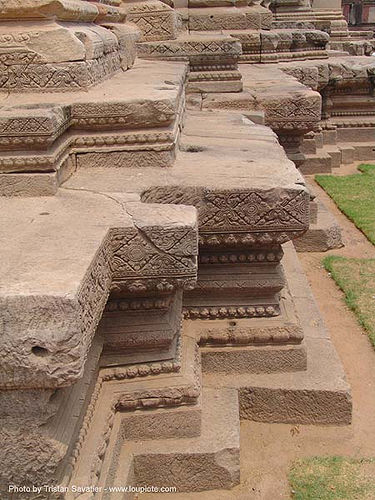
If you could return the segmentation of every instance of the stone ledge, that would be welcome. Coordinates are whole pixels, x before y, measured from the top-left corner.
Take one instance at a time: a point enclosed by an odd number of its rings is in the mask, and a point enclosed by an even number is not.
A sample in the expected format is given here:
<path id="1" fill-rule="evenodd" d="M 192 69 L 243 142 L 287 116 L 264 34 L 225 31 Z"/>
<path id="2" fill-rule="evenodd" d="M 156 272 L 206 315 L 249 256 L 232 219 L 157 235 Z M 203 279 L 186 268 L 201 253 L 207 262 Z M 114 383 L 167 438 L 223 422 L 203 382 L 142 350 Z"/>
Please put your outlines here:
<path id="1" fill-rule="evenodd" d="M 321 96 L 315 92 L 303 85 L 295 78 L 287 75 L 277 67 L 271 65 L 257 64 L 242 64 L 240 68 L 244 88 L 244 92 L 240 94 L 231 94 L 213 93 L 204 98 L 202 105 L 203 109 L 248 110 L 262 110 L 265 114 L 265 124 L 278 133 L 285 132 L 292 134 L 302 134 L 317 129 L 321 116 Z"/>
<path id="2" fill-rule="evenodd" d="M 202 369 L 203 373 L 229 374 L 270 373 L 278 372 L 279 373 L 305 371 L 307 366 L 306 357 L 306 351 L 303 345 L 301 346 L 268 346 L 259 347 L 249 346 L 243 347 L 239 346 L 233 347 L 201 347 L 202 363 Z"/>
<path id="3" fill-rule="evenodd" d="M 324 205 L 321 201 L 317 200 L 317 222 L 310 224 L 309 230 L 300 238 L 294 241 L 294 245 L 298 253 L 299 252 L 325 252 L 331 249 L 344 247 L 342 240 L 341 229 L 335 218 Z"/>
<path id="4" fill-rule="evenodd" d="M 369 79 L 374 73 L 375 62 L 372 57 L 362 56 L 355 57 L 351 56 L 345 57 L 332 57 L 328 59 L 319 61 L 303 61 L 292 63 L 281 63 L 279 67 L 281 71 L 285 71 L 286 73 L 295 77 L 302 83 L 308 85 L 314 89 L 322 89 L 330 83 L 336 81 L 342 86 L 351 81 L 358 79 Z"/>

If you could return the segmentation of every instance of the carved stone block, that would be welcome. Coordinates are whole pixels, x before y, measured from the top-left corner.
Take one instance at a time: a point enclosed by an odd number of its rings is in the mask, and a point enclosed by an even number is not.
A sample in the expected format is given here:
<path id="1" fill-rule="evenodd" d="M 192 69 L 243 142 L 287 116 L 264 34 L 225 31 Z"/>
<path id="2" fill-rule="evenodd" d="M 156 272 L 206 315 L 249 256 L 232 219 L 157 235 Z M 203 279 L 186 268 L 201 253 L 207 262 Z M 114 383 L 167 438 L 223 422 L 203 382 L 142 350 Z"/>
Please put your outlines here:
<path id="1" fill-rule="evenodd" d="M 153 1 L 124 4 L 126 5 L 127 21 L 135 24 L 140 30 L 142 34 L 140 41 L 169 40 L 177 38 L 177 13 L 170 7 L 164 3 L 157 0 L 151 0 Z"/>
<path id="2" fill-rule="evenodd" d="M 103 336 L 105 361 L 106 364 L 131 364 L 162 360 L 175 359 L 182 318 L 182 293 L 179 291 L 173 295 L 169 294 L 152 297 L 135 297 L 111 299 L 108 303 L 99 327 L 100 334 Z"/>
<path id="3" fill-rule="evenodd" d="M 65 190 L 61 195 L 48 199 L 45 204 L 41 199 L 3 199 L 4 228 L 11 230 L 19 223 L 19 238 L 9 238 L 6 247 L 9 257 L 3 259 L 2 286 L 0 300 L 2 315 L 2 356 L 0 384 L 2 388 L 17 389 L 63 387 L 71 384 L 82 376 L 87 352 L 102 314 L 111 289 L 126 289 L 137 294 L 149 289 L 160 292 L 193 286 L 196 275 L 197 235 L 195 210 L 191 207 L 150 207 L 116 198 L 102 194 L 79 193 Z M 22 246 L 25 264 L 16 266 L 20 271 L 9 274 L 12 259 L 16 259 Z M 23 216 L 26 212 L 40 220 L 41 228 L 35 233 Z M 35 238 L 44 243 L 34 244 Z M 18 293 L 21 282 L 23 293 Z"/>

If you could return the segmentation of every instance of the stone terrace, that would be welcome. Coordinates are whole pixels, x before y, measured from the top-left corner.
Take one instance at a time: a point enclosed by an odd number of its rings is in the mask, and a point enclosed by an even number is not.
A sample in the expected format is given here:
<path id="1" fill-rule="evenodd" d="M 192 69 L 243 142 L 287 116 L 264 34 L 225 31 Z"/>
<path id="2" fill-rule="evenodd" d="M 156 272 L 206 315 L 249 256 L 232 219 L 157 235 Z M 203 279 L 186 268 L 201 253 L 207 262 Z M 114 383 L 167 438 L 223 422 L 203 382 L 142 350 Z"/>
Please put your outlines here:
<path id="1" fill-rule="evenodd" d="M 70 486 L 97 486 L 101 491 L 87 498 L 117 498 L 104 489 L 114 485 L 176 485 L 180 492 L 231 488 L 240 482 L 240 420 L 339 425 L 351 423 L 351 391 L 300 266 L 295 248 L 314 250 L 341 244 L 338 228 L 308 188 L 301 172 L 321 169 L 326 156 L 340 164 L 359 151 L 357 142 L 370 142 L 373 89 L 374 64 L 367 58 L 327 57 L 335 25 L 330 15 L 312 14 L 305 1 L 297 21 L 315 24 L 298 27 L 280 10 L 273 14 L 266 1 L 228 6 L 220 0 L 177 5 L 150 0 L 142 2 L 59 0 L 15 1 L 0 2 L 1 60 L 5 74 L 0 86 L 0 184 L 1 241 L 0 280 L 1 335 L 0 420 L 0 487 L 5 496 L 9 484 L 55 484 L 68 489 L 55 498 L 77 498 Z"/>

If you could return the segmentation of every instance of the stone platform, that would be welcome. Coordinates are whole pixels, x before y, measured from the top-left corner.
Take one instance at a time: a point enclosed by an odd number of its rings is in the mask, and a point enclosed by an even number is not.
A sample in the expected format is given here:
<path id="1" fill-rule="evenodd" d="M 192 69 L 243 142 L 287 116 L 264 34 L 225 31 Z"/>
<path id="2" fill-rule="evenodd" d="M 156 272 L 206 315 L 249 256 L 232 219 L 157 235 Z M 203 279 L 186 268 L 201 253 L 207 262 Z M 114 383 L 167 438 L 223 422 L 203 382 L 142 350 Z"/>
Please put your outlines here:
<path id="1" fill-rule="evenodd" d="M 295 312 L 285 288 L 281 302 L 282 314 L 264 318 L 240 318 L 225 314 L 222 320 L 210 314 L 210 319 L 184 320 L 182 340 L 181 371 L 173 371 L 165 375 L 153 375 L 155 364 L 141 365 L 138 377 L 133 366 L 106 366 L 109 357 L 102 356 L 100 378 L 104 385 L 93 409 L 87 435 L 83 440 L 71 481 L 75 484 L 93 483 L 104 488 L 114 484 L 162 484 L 168 475 L 168 484 L 176 484 L 183 491 L 196 491 L 214 488 L 229 488 L 238 482 L 238 410 L 240 417 L 266 421 L 325 424 L 348 424 L 351 417 L 350 393 L 339 361 L 321 322 L 292 246 L 286 246 L 283 264 L 296 308 Z M 246 182 L 251 180 L 253 190 L 263 193 L 264 181 L 274 169 L 276 158 L 278 167 L 273 196 L 278 196 L 288 211 L 289 189 L 305 194 L 302 181 L 284 155 L 270 129 L 253 123 L 239 114 L 216 112 L 188 112 L 185 117 L 175 164 L 169 169 L 152 168 L 140 169 L 91 167 L 85 162 L 61 189 L 96 192 L 100 188 L 118 197 L 121 191 L 136 193 L 144 203 L 152 201 L 195 204 L 198 210 L 200 245 L 200 265 L 215 263 L 215 243 L 221 229 L 210 229 L 207 197 L 212 190 L 246 188 Z M 265 243 L 254 230 L 249 232 L 252 238 L 252 265 L 259 266 L 259 255 Z M 233 234 L 234 222 L 229 208 L 225 213 L 231 218 L 232 233 L 222 232 L 220 238 L 229 238 L 233 249 L 227 256 L 236 255 L 235 247 L 243 245 L 240 234 Z M 186 371 L 195 375 L 182 394 L 179 387 Z M 200 394 L 200 355 L 203 360 L 203 390 Z M 207 464 L 213 474 L 199 474 L 203 463 Z M 149 424 L 160 437 L 156 440 L 146 431 Z M 187 293 L 184 308 L 192 314 Z M 215 407 L 222 401 L 227 401 L 220 413 Z M 195 357 L 193 347 L 201 344 L 199 355 Z M 232 174 L 229 179 L 226 173 L 230 160 Z M 215 429 L 215 440 L 207 425 Z M 202 197 L 203 177 L 206 192 Z M 204 278 L 198 272 L 198 283 Z M 260 152 L 267 148 L 267 157 Z M 276 241 L 280 242 L 285 228 Z M 294 223 L 298 213 L 292 213 Z M 100 439 L 108 444 L 102 447 Z M 265 292 L 262 284 L 261 298 Z M 102 498 L 111 498 L 108 493 Z"/>
<path id="2" fill-rule="evenodd" d="M 1 386 L 8 389 L 15 387 L 26 389 L 39 385 L 50 388 L 68 385 L 81 377 L 86 355 L 111 289 L 131 290 L 134 282 L 139 281 L 138 265 L 149 269 L 145 284 L 148 290 L 156 289 L 160 282 L 178 287 L 191 280 L 193 286 L 196 276 L 197 230 L 194 207 L 145 205 L 136 201 L 136 197 L 65 189 L 52 198 L 1 198 L 3 251 L 1 299 L 3 310 L 7 320 L 3 336 L 4 348 L 11 343 L 13 354 L 5 356 L 2 363 Z M 179 239 L 166 250 L 157 240 L 171 236 L 179 228 Z M 176 265 L 174 276 L 166 277 L 170 269 Z M 145 255 L 143 263 L 138 260 L 141 252 Z M 50 337 L 49 332 L 53 327 L 55 336 Z M 17 371 L 17 378 L 12 374 Z M 133 252 L 134 262 L 130 256 Z"/>
<path id="3" fill-rule="evenodd" d="M 371 100 L 372 64 L 336 64 L 326 59 L 328 35 L 309 26 L 272 28 L 273 18 L 268 2 L 226 4 L 221 0 L 191 0 L 189 6 L 150 1 L 10 0 L 0 8 L 0 47 L 3 78 L 0 84 L 0 208 L 2 222 L 0 272 L 0 304 L 2 319 L 0 341 L 0 491 L 6 495 L 9 483 L 90 486 L 102 488 L 99 498 L 117 498 L 104 488 L 119 484 L 173 484 L 183 492 L 232 487 L 239 482 L 239 418 L 291 423 L 348 424 L 351 417 L 350 393 L 339 361 L 321 322 L 291 242 L 306 234 L 310 224 L 320 220 L 317 207 L 297 166 L 321 144 L 332 147 L 327 155 L 339 161 L 332 127 L 351 112 L 350 92 L 361 112 Z M 319 58 L 306 72 L 296 68 L 245 64 L 261 54 L 257 62 Z M 335 125 L 336 137 L 343 143 L 347 127 Z M 351 146 L 340 147 L 347 162 L 352 156 Z M 318 20 L 327 21 L 338 37 L 338 25 L 323 16 Z M 356 137 L 363 141 L 366 134 L 358 131 Z M 77 497 L 73 492 L 56 497 Z"/>
<path id="4" fill-rule="evenodd" d="M 29 483 L 36 474 L 45 482 L 52 472 L 55 481 L 64 481 L 75 466 L 76 450 L 84 443 L 88 424 L 80 428 L 79 422 L 92 418 L 99 404 L 102 376 L 95 382 L 97 370 L 85 361 L 87 357 L 97 360 L 90 349 L 90 345 L 104 346 L 100 366 L 111 371 L 110 378 L 141 383 L 134 396 L 127 393 L 113 407 L 113 401 L 105 400 L 106 422 L 111 422 L 113 409 L 130 411 L 151 406 L 197 404 L 200 391 L 198 382 L 178 388 L 190 358 L 181 345 L 180 323 L 182 312 L 181 290 L 196 286 L 197 275 L 198 227 L 202 270 L 215 259 L 240 277 L 247 302 L 237 306 L 236 313 L 251 318 L 253 309 L 257 317 L 272 318 L 280 315 L 278 291 L 283 287 L 280 244 L 306 232 L 309 220 L 309 196 L 301 177 L 287 158 L 272 131 L 238 114 L 216 113 L 186 113 L 173 167 L 129 167 L 126 152 L 99 151 L 76 155 L 77 170 L 52 197 L 8 197 L 1 200 L 6 242 L 2 262 L 2 306 L 6 314 L 2 384 L 19 402 L 2 417 L 5 433 L 15 456 L 21 456 L 29 443 L 38 442 L 53 458 L 37 473 L 37 456 L 30 456 L 30 468 L 22 474 L 20 461 L 12 464 L 11 472 Z M 34 418 L 14 421 L 13 416 L 21 403 L 28 406 Z M 228 319 L 232 316 L 232 298 L 227 295 L 222 306 Z M 65 418 L 64 410 L 77 401 L 74 420 Z M 296 363 L 303 368 L 304 349 L 296 346 Z M 287 344 L 301 344 L 302 336 L 283 339 Z M 146 312 L 153 319 L 151 332 L 142 317 Z M 207 291 L 207 299 L 218 291 L 213 280 Z M 159 374 L 167 374 L 165 392 L 161 386 Z M 255 272 L 261 277 L 255 289 L 251 277 Z M 43 394 L 43 400 L 33 398 L 36 386 Z M 141 384 L 142 377 L 151 377 L 151 386 Z M 6 446 L 1 460 L 6 463 L 9 451 Z M 230 287 L 230 275 L 224 274 L 225 286 Z M 103 160 L 110 162 L 105 166 L 96 166 Z M 82 376 L 87 381 L 82 384 L 77 383 Z M 249 260 L 242 263 L 242 254 Z M 20 438 L 26 432 L 27 440 Z"/>

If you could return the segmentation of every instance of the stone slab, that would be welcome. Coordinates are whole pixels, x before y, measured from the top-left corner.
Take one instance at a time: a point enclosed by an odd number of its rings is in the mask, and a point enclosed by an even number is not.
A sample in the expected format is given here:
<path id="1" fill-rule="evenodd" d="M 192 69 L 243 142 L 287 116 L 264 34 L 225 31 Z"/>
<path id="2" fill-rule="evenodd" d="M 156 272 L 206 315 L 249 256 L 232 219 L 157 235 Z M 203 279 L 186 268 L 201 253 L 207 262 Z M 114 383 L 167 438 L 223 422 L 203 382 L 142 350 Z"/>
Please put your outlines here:
<path id="1" fill-rule="evenodd" d="M 243 84 L 244 92 L 238 95 L 214 93 L 207 96 L 203 101 L 202 105 L 203 109 L 250 110 L 259 110 L 265 112 L 265 124 L 277 131 L 294 129 L 294 133 L 307 132 L 316 128 L 320 120 L 321 110 L 321 99 L 320 95 L 303 85 L 294 78 L 289 76 L 285 78 L 282 71 L 276 66 L 268 64 L 242 64 L 240 68 Z"/>
<path id="2" fill-rule="evenodd" d="M 202 373 L 231 374 L 267 373 L 280 372 L 295 372 L 305 370 L 307 365 L 306 351 L 303 346 L 276 346 L 259 347 L 249 346 L 245 347 L 235 346 L 230 347 L 201 347 L 202 365 Z"/>
<path id="3" fill-rule="evenodd" d="M 230 193 L 237 192 L 246 197 L 253 197 L 264 200 L 267 205 L 258 205 L 276 216 L 274 221 L 261 219 L 254 225 L 251 221 L 253 217 L 237 217 L 238 210 L 228 207 L 233 213 L 232 220 L 218 224 L 222 233 L 230 233 L 240 228 L 241 232 L 250 231 L 277 230 L 277 239 L 286 237 L 290 227 L 295 235 L 306 230 L 308 223 L 308 194 L 302 178 L 291 161 L 286 156 L 275 135 L 263 126 L 255 124 L 240 114 L 215 113 L 205 112 L 196 116 L 197 132 L 188 131 L 189 135 L 181 134 L 181 149 L 178 153 L 174 166 L 170 169 L 150 168 L 145 169 L 129 168 L 116 169 L 96 167 L 89 169 L 81 169 L 63 185 L 69 188 L 94 190 L 103 189 L 110 191 L 138 193 L 143 202 L 172 203 L 194 205 L 198 208 L 201 234 L 217 232 L 215 219 L 217 219 L 219 207 L 212 203 L 211 197 L 219 196 L 221 205 Z M 271 210 L 279 203 L 293 211 L 293 216 L 284 222 L 277 220 L 277 212 Z M 216 121 L 212 136 L 202 138 L 199 131 L 203 126 Z M 237 130 L 241 132 L 248 131 L 237 138 L 234 136 Z M 296 203 L 299 207 L 295 213 L 293 208 Z M 228 137 L 222 137 L 226 129 Z"/>
<path id="4" fill-rule="evenodd" d="M 299 170 L 305 175 L 311 175 L 319 173 L 332 173 L 332 158 L 330 154 L 326 151 L 322 149 L 315 154 L 306 154 L 301 162 L 300 161 Z"/>
<path id="5" fill-rule="evenodd" d="M 68 158 L 79 153 L 90 152 L 98 157 L 91 160 L 105 162 L 106 156 L 111 157 L 115 167 L 122 161 L 126 166 L 158 164 L 162 166 L 170 166 L 173 162 L 183 99 L 182 93 L 186 72 L 186 64 L 180 63 L 138 61 L 132 71 L 118 73 L 108 82 L 100 84 L 86 92 L 36 94 L 38 95 L 22 94 L 1 99 L 0 109 L 3 119 L 0 129 L 0 147 L 3 151 L 0 161 L 0 171 L 3 178 L 1 195 L 53 195 L 59 184 L 74 171 L 75 163 L 67 171 L 66 164 Z M 24 173 L 22 177 L 4 177 L 4 174 Z M 65 174 L 53 175 L 64 168 Z M 109 151 L 114 151 L 112 158 Z"/>
<path id="6" fill-rule="evenodd" d="M 313 61 L 303 61 L 288 63 L 280 63 L 278 68 L 282 71 L 294 76 L 302 83 L 304 83 L 315 89 L 320 89 L 324 87 L 333 79 L 339 78 L 343 82 L 347 80 L 366 78 L 372 74 L 375 63 L 373 58 L 365 56 L 346 56 L 342 57 L 331 57 L 325 60 Z"/>
<path id="7" fill-rule="evenodd" d="M 197 437 L 201 435 L 202 412 L 201 396 L 195 405 L 187 405 L 174 408 L 163 408 L 147 411 L 137 410 L 133 412 L 125 412 L 120 414 L 121 424 L 122 441 L 137 441 L 174 438 L 175 439 Z"/>
<path id="8" fill-rule="evenodd" d="M 106 190 L 144 193 L 157 183 L 161 186 L 168 186 L 195 187 L 200 184 L 205 185 L 206 189 L 221 188 L 232 189 L 239 186 L 239 181 L 243 188 L 262 189 L 271 189 L 275 187 L 283 189 L 293 188 L 303 182 L 292 162 L 288 160 L 277 140 L 276 136 L 265 127 L 254 124 L 247 119 L 240 116 L 223 114 L 212 114 L 208 112 L 200 114 L 200 119 L 203 123 L 208 119 L 217 120 L 217 127 L 223 129 L 226 124 L 232 128 L 234 135 L 238 125 L 244 125 L 249 132 L 249 136 L 236 139 L 235 136 L 225 139 L 219 134 L 209 140 L 200 137 L 198 133 L 191 137 L 182 137 L 182 149 L 179 153 L 172 169 L 147 168 L 142 170 L 137 168 L 116 170 L 94 167 L 88 171 L 81 170 L 66 182 L 66 187 L 82 189 L 96 189 L 100 184 Z M 259 140 L 255 140 L 251 135 L 251 128 L 257 134 Z M 204 170 L 197 168 L 202 162 L 206 165 Z M 274 168 L 275 159 L 279 160 L 278 169 Z M 233 165 L 233 155 L 236 150 L 236 161 Z M 264 157 L 265 148 L 268 154 Z M 231 175 L 227 175 L 230 167 Z M 218 121 L 222 121 L 221 127 Z"/>

